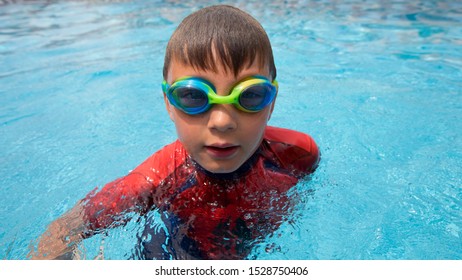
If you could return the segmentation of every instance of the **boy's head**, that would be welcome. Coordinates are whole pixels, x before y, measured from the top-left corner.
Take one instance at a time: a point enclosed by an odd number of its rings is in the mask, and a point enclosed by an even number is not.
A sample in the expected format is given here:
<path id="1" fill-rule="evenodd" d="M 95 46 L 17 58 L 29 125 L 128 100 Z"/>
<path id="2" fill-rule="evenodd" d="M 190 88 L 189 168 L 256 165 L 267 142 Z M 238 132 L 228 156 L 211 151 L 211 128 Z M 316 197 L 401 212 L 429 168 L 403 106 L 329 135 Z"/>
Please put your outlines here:
<path id="1" fill-rule="evenodd" d="M 260 23 L 248 14 L 232 6 L 221 5 L 204 8 L 186 17 L 178 27 L 172 36 L 167 46 L 163 71 L 164 80 L 167 79 L 172 60 L 176 60 L 185 65 L 191 66 L 199 70 L 205 70 L 216 71 L 219 64 L 236 76 L 241 70 L 250 65 L 255 61 L 262 67 L 267 67 L 272 81 L 276 78 L 276 70 L 271 45 L 267 35 Z"/>
<path id="2" fill-rule="evenodd" d="M 192 158 L 203 167 L 212 173 L 228 173 L 237 170 L 258 148 L 262 140 L 265 129 L 272 112 L 277 91 L 276 72 L 271 46 L 265 31 L 255 19 L 239 9 L 229 6 L 212 6 L 198 11 L 185 18 L 172 36 L 167 47 L 164 68 L 164 89 L 166 106 L 171 118 L 175 124 L 179 139 Z"/>

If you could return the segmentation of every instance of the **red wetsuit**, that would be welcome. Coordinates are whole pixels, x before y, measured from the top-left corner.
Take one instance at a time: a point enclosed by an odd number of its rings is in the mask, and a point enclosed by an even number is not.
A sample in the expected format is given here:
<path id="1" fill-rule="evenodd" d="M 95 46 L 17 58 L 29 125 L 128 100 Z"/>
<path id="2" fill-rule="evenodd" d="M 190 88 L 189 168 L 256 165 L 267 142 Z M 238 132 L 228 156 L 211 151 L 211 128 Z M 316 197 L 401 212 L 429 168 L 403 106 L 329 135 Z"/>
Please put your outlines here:
<path id="1" fill-rule="evenodd" d="M 137 212 L 143 215 L 154 209 L 160 211 L 167 226 L 168 243 L 171 248 L 169 258 L 228 259 L 242 259 L 249 253 L 254 241 L 271 233 L 279 226 L 290 206 L 286 193 L 298 180 L 314 171 L 319 161 L 319 151 L 313 139 L 306 134 L 282 128 L 268 127 L 265 132 L 264 140 L 253 156 L 236 171 L 228 174 L 216 174 L 208 172 L 191 159 L 182 145 L 178 140 L 166 146 L 151 156 L 126 176 L 107 184 L 98 192 L 90 193 L 84 200 L 85 214 L 90 233 L 124 223 L 128 212 Z M 147 258 L 159 258 L 154 255 Z"/>

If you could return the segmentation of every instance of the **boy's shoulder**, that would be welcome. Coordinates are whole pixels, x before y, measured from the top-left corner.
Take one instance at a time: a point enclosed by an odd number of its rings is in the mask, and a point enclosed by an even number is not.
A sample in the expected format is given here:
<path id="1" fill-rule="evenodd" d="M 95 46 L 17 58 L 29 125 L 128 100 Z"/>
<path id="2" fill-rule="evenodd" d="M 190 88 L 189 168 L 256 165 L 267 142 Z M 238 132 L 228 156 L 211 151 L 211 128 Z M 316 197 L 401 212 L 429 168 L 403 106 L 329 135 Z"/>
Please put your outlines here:
<path id="1" fill-rule="evenodd" d="M 180 141 L 176 140 L 160 149 L 150 156 L 141 164 L 133 171 L 138 172 L 143 174 L 147 174 L 152 173 L 155 169 L 155 173 L 159 175 L 164 174 L 168 175 L 174 170 L 185 162 L 187 157 L 187 153 Z"/>
<path id="2" fill-rule="evenodd" d="M 313 138 L 307 134 L 298 131 L 282 128 L 268 126 L 265 131 L 264 138 L 267 143 L 269 148 L 279 160 L 280 164 L 289 170 L 298 171 L 299 175 L 302 175 L 313 172 L 317 168 L 320 158 L 320 153 L 317 145 Z"/>
<path id="3" fill-rule="evenodd" d="M 309 152 L 318 153 L 318 148 L 314 140 L 310 135 L 297 131 L 289 129 L 276 127 L 268 126 L 265 131 L 264 138 L 269 141 L 272 142 L 284 143 L 288 145 L 296 146 L 305 150 Z"/>

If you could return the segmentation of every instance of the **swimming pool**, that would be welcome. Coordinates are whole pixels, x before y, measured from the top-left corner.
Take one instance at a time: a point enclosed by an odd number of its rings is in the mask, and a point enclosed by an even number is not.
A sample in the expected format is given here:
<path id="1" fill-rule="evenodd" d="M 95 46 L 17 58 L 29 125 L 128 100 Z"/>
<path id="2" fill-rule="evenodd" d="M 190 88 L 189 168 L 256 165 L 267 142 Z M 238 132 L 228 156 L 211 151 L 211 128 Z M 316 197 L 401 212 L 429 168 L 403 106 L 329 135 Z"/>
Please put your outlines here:
<path id="1" fill-rule="evenodd" d="M 295 129 L 311 134 L 319 144 L 323 157 L 318 170 L 310 180 L 296 186 L 300 201 L 293 213 L 293 219 L 255 248 L 248 258 L 255 259 L 462 259 L 462 123 L 462 3 L 455 1 L 329 1 L 316 1 L 288 1 L 263 4 L 259 1 L 238 1 L 233 3 L 256 17 L 266 29 L 273 44 L 280 87 L 277 103 L 270 124 Z M 92 189 L 125 174 L 152 153 L 176 138 L 174 128 L 165 112 L 160 87 L 164 49 L 170 35 L 182 18 L 197 8 L 224 1 L 198 1 L 194 4 L 171 1 L 35 1 L 22 3 L 0 3 L 0 183 L 0 258 L 5 259 L 26 259 L 29 248 L 50 222 L 58 217 Z M 107 236 L 96 236 L 84 242 L 86 258 L 95 259 L 103 247 L 105 259 L 126 259 L 130 257 L 141 228 L 135 220 L 123 227 L 108 231 Z"/>

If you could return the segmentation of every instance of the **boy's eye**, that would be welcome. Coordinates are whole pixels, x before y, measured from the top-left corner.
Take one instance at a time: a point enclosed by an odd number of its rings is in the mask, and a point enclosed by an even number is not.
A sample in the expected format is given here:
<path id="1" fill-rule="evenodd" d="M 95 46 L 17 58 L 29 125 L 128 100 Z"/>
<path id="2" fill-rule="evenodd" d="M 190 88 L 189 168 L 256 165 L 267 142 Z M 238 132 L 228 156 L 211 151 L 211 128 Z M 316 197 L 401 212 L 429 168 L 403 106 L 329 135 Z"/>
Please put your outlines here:
<path id="1" fill-rule="evenodd" d="M 193 88 L 189 88 L 185 87 L 186 88 L 180 88 L 176 90 L 175 91 L 174 96 L 175 94 L 177 100 L 183 107 L 190 108 L 194 108 L 201 107 L 207 104 L 208 100 L 206 94 L 202 91 Z"/>
<path id="2" fill-rule="evenodd" d="M 239 98 L 239 101 L 242 107 L 249 109 L 254 109 L 260 107 L 264 102 L 269 90 L 270 90 L 267 86 L 263 85 L 256 85 L 249 88 L 242 92 Z"/>

